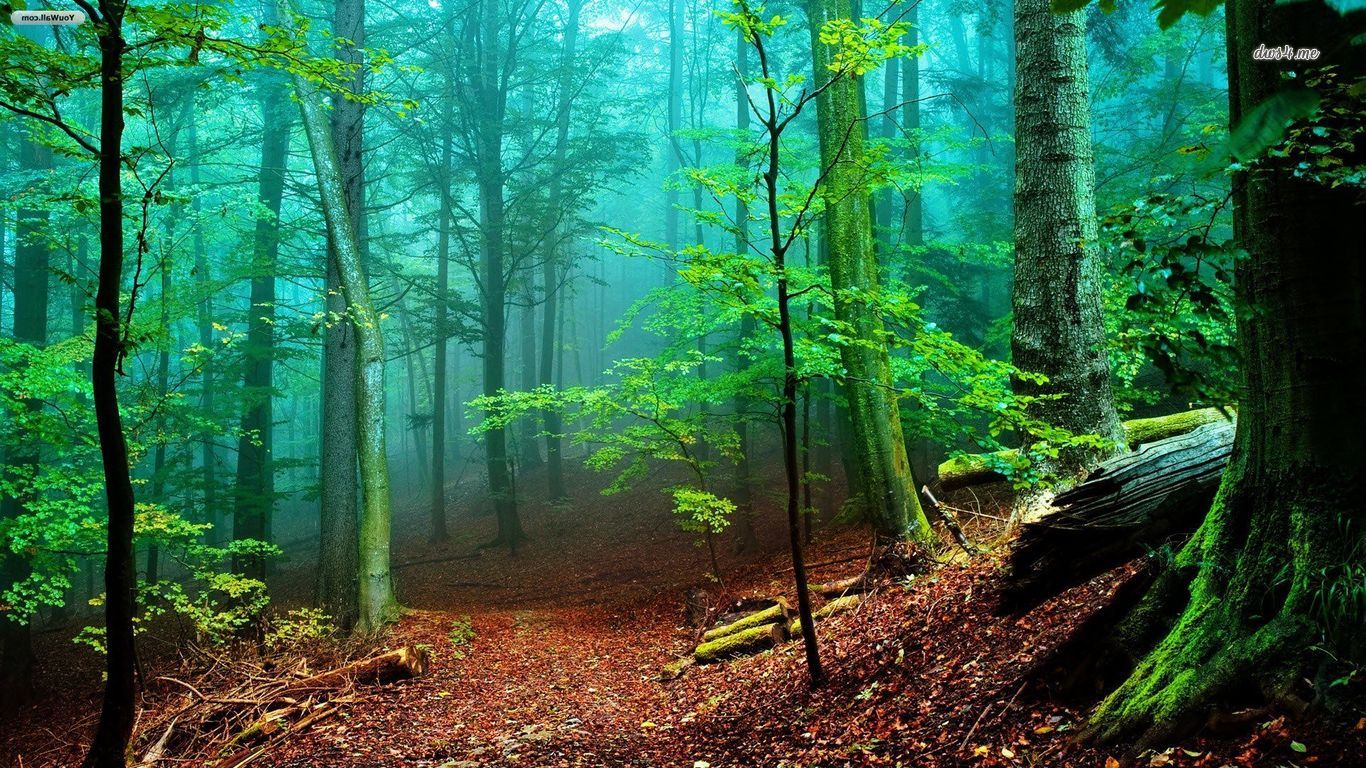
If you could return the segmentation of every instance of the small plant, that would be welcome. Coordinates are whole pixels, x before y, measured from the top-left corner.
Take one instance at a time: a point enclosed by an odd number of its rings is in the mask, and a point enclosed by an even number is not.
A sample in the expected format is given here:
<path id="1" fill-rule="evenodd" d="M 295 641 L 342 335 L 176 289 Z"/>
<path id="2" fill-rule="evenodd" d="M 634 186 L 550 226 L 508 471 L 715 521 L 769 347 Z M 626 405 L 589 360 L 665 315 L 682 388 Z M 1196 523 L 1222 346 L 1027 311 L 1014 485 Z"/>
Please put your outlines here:
<path id="1" fill-rule="evenodd" d="M 284 616 L 274 617 L 268 621 L 264 640 L 267 647 L 273 650 L 292 648 L 325 639 L 334 633 L 335 627 L 332 623 L 332 618 L 320 609 L 302 608 L 288 611 Z"/>
<path id="2" fill-rule="evenodd" d="M 463 659 L 467 655 L 466 650 L 476 636 L 470 616 L 463 616 L 453 622 L 447 637 L 454 648 L 452 655 L 457 659 Z"/>

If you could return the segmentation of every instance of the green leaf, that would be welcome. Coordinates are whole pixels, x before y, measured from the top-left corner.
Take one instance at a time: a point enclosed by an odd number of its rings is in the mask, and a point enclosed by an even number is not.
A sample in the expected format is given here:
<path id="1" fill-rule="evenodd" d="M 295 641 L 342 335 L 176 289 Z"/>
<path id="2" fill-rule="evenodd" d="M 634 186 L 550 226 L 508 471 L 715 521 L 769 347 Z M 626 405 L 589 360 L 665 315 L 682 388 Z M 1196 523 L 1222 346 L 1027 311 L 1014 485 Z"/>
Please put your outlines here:
<path id="1" fill-rule="evenodd" d="M 1294 751 L 1300 753 L 1307 753 L 1307 747 L 1303 743 L 1296 741 L 1291 741 L 1290 748 Z"/>
<path id="2" fill-rule="evenodd" d="M 1312 115 L 1319 107 L 1320 97 L 1317 92 L 1305 87 L 1292 87 L 1277 92 L 1250 110 L 1231 132 L 1230 141 L 1231 150 L 1237 159 L 1245 162 L 1259 157 L 1268 149 L 1281 141 L 1287 128 L 1296 120 Z"/>
<path id="3" fill-rule="evenodd" d="M 1357 11 L 1366 10 L 1366 0 L 1325 0 L 1326 4 L 1344 16 L 1350 13 Z"/>

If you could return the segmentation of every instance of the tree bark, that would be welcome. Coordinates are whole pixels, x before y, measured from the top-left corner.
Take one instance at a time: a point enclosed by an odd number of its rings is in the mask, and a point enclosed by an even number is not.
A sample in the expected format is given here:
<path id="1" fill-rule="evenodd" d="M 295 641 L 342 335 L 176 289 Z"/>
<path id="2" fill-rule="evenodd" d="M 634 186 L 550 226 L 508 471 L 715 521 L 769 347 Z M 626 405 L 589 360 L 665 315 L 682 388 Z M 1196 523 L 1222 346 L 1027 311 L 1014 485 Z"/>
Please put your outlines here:
<path id="1" fill-rule="evenodd" d="M 318 602 L 340 628 L 347 631 L 357 622 L 360 570 L 358 542 L 357 471 L 358 422 L 356 380 L 358 343 L 339 271 L 335 240 L 329 238 L 325 278 L 327 320 L 324 333 L 320 491 L 320 549 L 317 591 Z M 364 257 L 363 132 L 364 104 L 334 97 L 331 128 L 351 232 L 357 237 L 362 261 Z M 335 4 L 334 35 L 351 42 L 339 46 L 340 59 L 355 67 L 349 86 L 356 95 L 364 92 L 364 0 L 340 0 Z"/>
<path id="2" fill-rule="evenodd" d="M 434 542 L 443 542 L 449 539 L 446 515 L 446 438 L 449 337 L 449 289 L 451 221 L 451 182 L 453 146 L 455 86 L 453 66 L 449 60 L 444 63 L 442 98 L 442 134 L 439 166 L 437 170 L 438 214 L 437 273 L 435 302 L 432 459 L 430 500 L 431 537 Z M 447 20 L 448 34 L 455 35 L 449 21 L 454 18 L 452 13 Z"/>
<path id="3" fill-rule="evenodd" d="M 1366 387 L 1366 316 L 1361 299 L 1366 276 L 1359 255 L 1359 191 L 1349 185 L 1330 187 L 1300 174 L 1293 159 L 1266 158 L 1243 165 L 1233 178 L 1234 241 L 1248 253 L 1236 266 L 1235 287 L 1239 305 L 1257 310 L 1238 313 L 1238 343 L 1242 358 L 1242 388 L 1233 454 L 1216 499 L 1202 525 L 1122 626 L 1120 634 L 1150 647 L 1132 674 L 1093 714 L 1090 736 L 1105 742 L 1136 740 L 1138 747 L 1166 743 L 1199 726 L 1207 709 L 1258 689 L 1274 703 L 1323 660 L 1309 649 L 1323 643 L 1341 658 L 1363 656 L 1362 637 L 1323 619 L 1341 610 L 1340 622 L 1360 618 L 1330 601 L 1364 551 L 1362 494 L 1366 486 L 1365 414 L 1359 396 Z M 1336 65 L 1343 83 L 1355 82 L 1364 70 L 1361 51 L 1347 42 L 1357 31 L 1327 6 L 1283 5 L 1271 0 L 1233 0 L 1226 5 L 1231 123 L 1235 125 L 1288 82 L 1305 83 L 1321 65 Z M 1254 61 L 1252 52 L 1267 39 L 1290 39 L 1325 53 L 1315 64 Z"/>
<path id="4" fill-rule="evenodd" d="M 124 353 L 120 300 L 124 252 L 123 203 L 121 184 L 124 84 L 123 60 L 126 43 L 122 33 L 126 3 L 121 0 L 101 0 L 96 25 L 101 57 L 99 168 L 100 218 L 100 257 L 98 285 L 95 302 L 96 332 L 92 363 L 92 394 L 105 483 L 108 514 L 105 578 L 106 676 L 101 714 L 90 749 L 83 762 L 84 768 L 124 768 L 135 715 L 135 681 L 134 618 L 137 582 L 134 567 L 133 538 L 135 503 L 116 383 Z"/>
<path id="5" fill-rule="evenodd" d="M 1015 270 L 1013 296 L 1012 362 L 1021 370 L 1049 377 L 1043 385 L 1016 379 L 1015 392 L 1028 396 L 1061 395 L 1058 399 L 1038 400 L 1029 407 L 1035 417 L 1078 434 L 1093 434 L 1113 440 L 1118 451 L 1124 440 L 1112 394 L 1101 304 L 1104 274 L 1098 247 L 1098 227 L 1095 209 L 1084 10 L 1054 15 L 1047 0 L 1019 0 L 1015 6 L 1015 29 L 1019 75 L 1016 86 Z M 1065 477 L 1112 452 L 1071 449 L 1058 458 L 1054 469 Z"/>
<path id="6" fill-rule="evenodd" d="M 360 462 L 362 508 L 359 529 L 359 553 L 358 628 L 364 632 L 374 631 L 384 624 L 397 619 L 399 610 L 393 589 L 390 561 L 391 520 L 389 471 L 385 440 L 384 346 L 379 314 L 372 305 L 358 240 L 346 199 L 345 186 L 326 119 L 317 95 L 302 77 L 295 77 L 303 121 L 316 166 L 320 197 L 336 264 L 357 344 L 357 365 L 355 371 L 357 454 Z"/>
<path id="7" fill-rule="evenodd" d="M 885 539 L 927 541 L 934 536 L 917 497 L 904 444 L 901 421 L 892 382 L 884 326 L 876 308 L 867 303 L 879 290 L 878 266 L 872 245 L 872 222 L 863 153 L 863 138 L 858 77 L 851 74 L 841 77 L 817 97 L 817 117 L 822 168 L 827 170 L 821 192 L 825 203 L 824 222 L 828 232 L 830 278 L 835 295 L 834 308 L 837 320 L 848 324 L 855 343 L 841 346 L 852 427 L 853 455 L 860 476 L 868 518 L 878 535 Z M 849 0 L 811 0 L 807 3 L 814 67 L 821 77 L 829 76 L 830 53 L 818 34 L 826 20 L 853 17 Z"/>

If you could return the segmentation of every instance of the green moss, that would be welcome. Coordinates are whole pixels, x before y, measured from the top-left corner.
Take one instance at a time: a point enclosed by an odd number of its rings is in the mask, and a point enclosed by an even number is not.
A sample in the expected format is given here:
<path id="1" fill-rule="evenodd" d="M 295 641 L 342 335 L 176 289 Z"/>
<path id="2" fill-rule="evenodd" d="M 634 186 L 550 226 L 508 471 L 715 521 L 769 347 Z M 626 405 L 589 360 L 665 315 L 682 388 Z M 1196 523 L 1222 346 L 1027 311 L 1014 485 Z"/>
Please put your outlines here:
<path id="1" fill-rule="evenodd" d="M 862 601 L 862 595 L 852 594 L 833 599 L 827 602 L 813 613 L 813 621 L 820 621 L 832 615 L 849 610 L 857 606 Z M 800 619 L 793 619 L 789 625 L 789 634 L 794 637 L 800 635 Z"/>
<path id="2" fill-rule="evenodd" d="M 790 613 L 790 609 L 784 600 L 779 599 L 776 604 L 770 607 L 743 617 L 730 624 L 715 628 L 706 632 L 703 637 L 703 642 L 708 643 L 726 636 L 758 626 L 782 622 Z"/>
<path id="3" fill-rule="evenodd" d="M 1123 426 L 1127 442 L 1132 449 L 1141 444 L 1187 433 L 1206 424 L 1228 420 L 1228 416 L 1217 408 L 1204 408 L 1157 417 L 1136 419 L 1125 421 Z"/>
<path id="4" fill-rule="evenodd" d="M 694 659 L 699 664 L 706 664 L 724 660 L 731 657 L 750 654 L 771 648 L 783 637 L 782 628 L 777 624 L 771 623 L 742 630 L 699 645 L 694 652 Z"/>

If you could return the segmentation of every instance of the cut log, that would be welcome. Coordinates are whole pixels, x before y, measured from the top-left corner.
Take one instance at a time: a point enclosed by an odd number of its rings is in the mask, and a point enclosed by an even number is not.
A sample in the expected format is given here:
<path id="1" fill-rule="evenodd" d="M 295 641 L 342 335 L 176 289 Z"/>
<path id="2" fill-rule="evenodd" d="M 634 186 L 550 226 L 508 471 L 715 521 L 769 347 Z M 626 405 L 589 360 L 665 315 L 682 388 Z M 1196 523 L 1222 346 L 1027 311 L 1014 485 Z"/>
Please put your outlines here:
<path id="1" fill-rule="evenodd" d="M 399 680 L 421 676 L 427 669 L 428 659 L 427 652 L 411 645 L 398 650 L 358 660 L 332 670 L 291 682 L 279 692 L 277 698 L 295 697 L 317 691 L 335 690 L 352 685 L 365 685 L 386 684 Z"/>
<path id="2" fill-rule="evenodd" d="M 700 665 L 713 663 L 737 657 L 749 655 L 773 648 L 786 641 L 785 620 L 783 624 L 775 623 L 751 627 L 699 645 L 694 652 L 694 660 Z"/>
<path id="3" fill-rule="evenodd" d="M 1204 425 L 1214 423 L 1230 423 L 1230 414 L 1218 408 L 1203 408 L 1157 417 L 1128 420 L 1123 423 L 1127 443 L 1131 449 L 1147 443 L 1188 433 Z M 952 458 L 938 466 L 939 486 L 946 491 L 993 482 L 1000 482 L 1007 479 L 994 468 L 1010 461 L 1015 451 L 1007 450 L 984 454 L 968 454 Z"/>
<path id="4" fill-rule="evenodd" d="M 830 600 L 850 594 L 862 593 L 871 590 L 874 584 L 865 572 L 855 576 L 815 585 L 810 588 L 811 592 L 825 599 Z"/>
<path id="5" fill-rule="evenodd" d="M 703 636 L 702 640 L 704 644 L 759 626 L 776 623 L 784 623 L 790 616 L 792 612 L 786 601 L 780 598 L 775 601 L 773 605 L 763 610 L 749 614 L 733 622 L 708 630 Z"/>
<path id="6" fill-rule="evenodd" d="M 1054 498 L 1052 513 L 1024 526 L 1011 548 L 1009 576 L 999 605 L 1003 612 L 1020 612 L 1128 560 L 1168 544 L 1178 544 L 1195 531 L 1209 508 L 1232 449 L 1234 425 L 1215 421 L 1191 432 L 1144 444 L 1139 449 L 1106 462 L 1091 472 L 1084 482 Z"/>
<path id="7" fill-rule="evenodd" d="M 813 621 L 820 621 L 838 613 L 846 612 L 858 606 L 862 600 L 862 594 L 849 594 L 829 601 L 812 613 Z M 790 622 L 788 630 L 792 637 L 800 636 L 800 624 L 799 619 L 794 619 Z"/>

